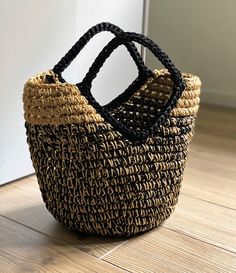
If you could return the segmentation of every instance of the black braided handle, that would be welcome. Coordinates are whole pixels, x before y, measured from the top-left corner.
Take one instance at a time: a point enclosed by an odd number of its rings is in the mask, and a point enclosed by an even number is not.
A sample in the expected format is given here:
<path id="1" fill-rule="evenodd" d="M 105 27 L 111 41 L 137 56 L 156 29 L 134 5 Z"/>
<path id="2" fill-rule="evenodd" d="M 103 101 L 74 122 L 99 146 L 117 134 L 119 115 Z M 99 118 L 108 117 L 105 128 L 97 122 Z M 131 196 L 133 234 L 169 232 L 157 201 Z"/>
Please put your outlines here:
<path id="1" fill-rule="evenodd" d="M 53 69 L 52 69 L 54 73 L 58 75 L 59 79 L 63 82 L 65 82 L 61 75 L 62 73 L 70 64 L 89 41 L 92 37 L 99 33 L 103 31 L 108 31 L 112 33 L 116 36 L 120 35 L 121 34 L 125 32 L 122 29 L 115 25 L 108 22 L 103 22 L 101 23 L 96 25 L 89 29 L 73 46 L 59 62 L 55 65 Z M 149 76 L 153 73 L 145 66 L 145 65 L 142 58 L 133 42 L 131 42 L 127 44 L 127 48 L 130 53 L 134 59 L 136 64 L 138 67 L 140 73 L 138 74 L 143 74 Z"/>
<path id="2" fill-rule="evenodd" d="M 185 88 L 185 83 L 181 75 L 180 71 L 176 68 L 167 55 L 161 49 L 158 45 L 148 38 L 140 34 L 135 33 L 131 32 L 125 32 L 114 38 L 103 49 L 95 60 L 82 82 L 78 86 L 83 94 L 100 114 L 116 129 L 124 136 L 131 141 L 136 143 L 145 142 L 148 136 L 154 133 L 165 119 L 166 117 L 176 104 L 181 95 Z M 173 91 L 169 99 L 163 107 L 160 112 L 155 122 L 152 127 L 144 131 L 135 131 L 130 129 L 110 115 L 106 108 L 101 106 L 95 99 L 91 93 L 91 87 L 93 79 L 94 79 L 105 61 L 117 47 L 123 44 L 128 50 L 129 43 L 133 41 L 137 42 L 148 48 L 157 58 L 168 70 L 170 74 L 174 84 Z M 134 56 L 131 54 L 132 58 Z"/>

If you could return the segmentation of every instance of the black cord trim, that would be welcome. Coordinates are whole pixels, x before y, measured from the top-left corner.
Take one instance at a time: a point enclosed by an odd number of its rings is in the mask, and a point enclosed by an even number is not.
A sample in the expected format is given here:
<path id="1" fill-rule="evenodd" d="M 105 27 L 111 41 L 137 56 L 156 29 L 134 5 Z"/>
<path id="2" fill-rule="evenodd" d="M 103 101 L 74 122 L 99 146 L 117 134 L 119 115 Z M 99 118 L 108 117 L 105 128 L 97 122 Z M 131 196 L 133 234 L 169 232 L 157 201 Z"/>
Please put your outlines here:
<path id="1" fill-rule="evenodd" d="M 100 53 L 90 68 L 84 79 L 82 83 L 78 84 L 81 92 L 88 100 L 93 107 L 100 113 L 103 118 L 107 121 L 118 131 L 125 137 L 133 143 L 138 144 L 145 142 L 149 136 L 156 132 L 159 126 L 163 123 L 170 112 L 176 104 L 182 93 L 185 88 L 185 83 L 182 77 L 180 72 L 174 65 L 166 54 L 162 51 L 158 45 L 148 38 L 140 34 L 130 32 L 126 32 L 114 38 L 104 48 Z M 123 44 L 128 48 L 128 42 L 132 41 L 138 42 L 143 45 L 149 49 L 168 70 L 174 83 L 173 92 L 169 99 L 161 110 L 157 117 L 156 121 L 153 126 L 145 131 L 135 131 L 130 129 L 123 124 L 119 121 L 112 117 L 108 110 L 112 105 L 116 106 L 121 103 L 129 96 L 134 92 L 133 88 L 132 88 L 116 98 L 112 103 L 104 107 L 99 104 L 95 99 L 91 93 L 91 87 L 93 79 L 94 79 L 105 61 L 117 47 Z M 141 74 L 137 80 L 137 81 L 143 77 Z M 133 54 L 130 51 L 130 55 L 134 58 Z"/>
<path id="2" fill-rule="evenodd" d="M 110 23 L 101 23 L 89 29 L 58 63 L 53 69 L 54 73 L 57 74 L 60 81 L 66 82 L 60 74 L 65 70 L 91 38 L 96 34 L 102 31 L 109 31 L 116 35 L 103 49 L 95 60 L 82 82 L 77 84 L 80 90 L 82 95 L 84 95 L 101 116 L 126 138 L 133 143 L 138 144 L 145 142 L 148 137 L 153 134 L 164 121 L 177 102 L 185 88 L 185 84 L 179 71 L 170 60 L 168 56 L 151 40 L 143 35 L 129 32 L 125 32 L 117 26 Z M 112 108 L 114 108 L 131 97 L 136 90 L 148 79 L 146 78 L 153 76 L 153 72 L 148 69 L 145 65 L 133 42 L 137 42 L 148 48 L 168 70 L 174 83 L 173 92 L 171 96 L 160 112 L 153 126 L 145 131 L 135 131 L 130 129 L 120 122 L 115 119 L 109 112 Z M 130 54 L 137 66 L 139 71 L 139 75 L 127 89 L 122 94 L 106 105 L 102 106 L 96 101 L 91 92 L 92 81 L 96 76 L 105 61 L 118 46 L 123 45 L 125 45 Z"/>
<path id="3" fill-rule="evenodd" d="M 108 31 L 112 33 L 116 36 L 118 36 L 124 32 L 122 29 L 115 25 L 111 23 L 107 22 L 103 22 L 94 26 L 87 31 L 73 46 L 59 62 L 55 65 L 53 69 L 52 69 L 54 73 L 58 75 L 58 77 L 61 82 L 65 82 L 61 74 L 70 64 L 76 57 L 93 36 L 103 31 Z M 147 68 L 144 63 L 142 58 L 133 42 L 130 42 L 127 46 L 128 51 L 135 57 L 135 62 L 141 74 L 150 75 L 148 76 L 152 75 L 152 71 Z"/>

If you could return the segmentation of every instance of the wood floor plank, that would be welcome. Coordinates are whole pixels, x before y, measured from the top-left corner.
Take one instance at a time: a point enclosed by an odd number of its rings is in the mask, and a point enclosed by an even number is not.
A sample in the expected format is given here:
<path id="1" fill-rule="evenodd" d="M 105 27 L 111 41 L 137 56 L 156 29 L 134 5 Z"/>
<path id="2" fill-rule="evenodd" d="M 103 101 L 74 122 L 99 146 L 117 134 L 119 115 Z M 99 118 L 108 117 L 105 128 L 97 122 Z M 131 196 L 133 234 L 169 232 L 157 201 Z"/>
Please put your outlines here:
<path id="1" fill-rule="evenodd" d="M 201 104 L 200 109 L 198 116 L 197 123 L 197 131 L 203 133 L 211 134 L 213 136 L 226 138 L 230 140 L 231 139 L 235 140 L 236 138 L 236 109 L 214 106 Z"/>
<path id="2" fill-rule="evenodd" d="M 208 243 L 225 249 L 236 253 L 236 211 L 221 206 L 180 194 L 180 198 L 175 211 L 168 220 L 164 222 L 163 226 L 173 230 Z"/>
<path id="3" fill-rule="evenodd" d="M 227 139 L 227 137 L 219 137 L 208 134 L 203 133 L 196 129 L 196 135 L 193 140 L 190 151 L 184 175 L 183 187 L 182 191 L 190 196 L 198 198 L 234 209 L 236 209 L 236 155 L 236 135 L 234 139 Z"/>
<path id="4" fill-rule="evenodd" d="M 236 210 L 236 197 L 235 199 L 236 189 L 235 191 L 236 184 L 234 180 L 229 178 L 213 174 L 192 168 L 187 167 L 185 171 L 184 178 L 182 186 L 182 193 L 195 198 L 200 199 L 214 203 L 220 205 Z"/>
<path id="5" fill-rule="evenodd" d="M 223 138 L 215 138 L 211 141 L 209 136 L 205 136 L 199 133 L 198 134 L 190 147 L 190 151 L 189 156 L 187 163 L 187 167 L 200 170 L 204 172 L 231 179 L 236 182 L 236 141 L 231 141 Z M 215 143 L 216 140 L 219 143 Z M 205 141 L 205 143 L 202 142 Z"/>
<path id="6" fill-rule="evenodd" d="M 193 139 L 193 141 L 191 145 L 191 151 L 193 150 L 195 153 L 199 153 L 203 158 L 207 158 L 211 157 L 212 161 L 217 161 L 215 162 L 221 163 L 222 167 L 227 163 L 231 166 L 235 168 L 236 160 L 235 154 L 236 150 L 236 136 L 235 134 L 235 139 L 229 139 L 225 136 L 226 137 L 220 137 L 211 135 L 209 131 L 209 133 L 203 133 L 197 129 L 196 130 L 196 134 Z"/>
<path id="7" fill-rule="evenodd" d="M 59 272 L 63 273 L 68 272 L 80 272 L 84 273 L 89 272 L 124 272 L 124 271 L 85 253 L 77 249 L 68 243 L 58 240 L 50 238 L 14 222 L 3 217 L 0 217 L 0 273 L 27 272 L 46 272 L 50 273 Z"/>
<path id="8" fill-rule="evenodd" d="M 17 182 L 2 186 L 0 190 L 0 214 L 6 217 L 44 234 L 50 236 L 56 237 L 73 244 L 79 249 L 87 253 L 96 257 L 100 257 L 120 244 L 126 239 L 118 238 L 105 238 L 97 236 L 87 235 L 80 235 L 75 232 L 68 231 L 60 224 L 59 224 L 47 210 L 42 200 L 38 185 L 34 176 L 32 176 Z"/>
<path id="9" fill-rule="evenodd" d="M 102 259 L 123 268 L 131 272 L 140 273 L 151 273 L 149 272 L 168 273 L 176 272 L 183 273 L 194 273 L 198 272 L 205 273 L 227 273 L 225 272 L 231 273 L 236 272 L 236 255 L 229 252 L 208 244 L 167 229 L 161 227 L 127 242 L 120 247 L 104 257 Z"/>

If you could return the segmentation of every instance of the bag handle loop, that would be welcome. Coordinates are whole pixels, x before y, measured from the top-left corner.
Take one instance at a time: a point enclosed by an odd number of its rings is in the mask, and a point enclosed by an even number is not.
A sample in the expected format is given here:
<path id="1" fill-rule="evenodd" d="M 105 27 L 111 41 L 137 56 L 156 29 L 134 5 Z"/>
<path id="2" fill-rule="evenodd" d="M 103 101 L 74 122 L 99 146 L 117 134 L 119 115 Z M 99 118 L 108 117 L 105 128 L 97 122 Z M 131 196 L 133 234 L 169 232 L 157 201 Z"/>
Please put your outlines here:
<path id="1" fill-rule="evenodd" d="M 95 60 L 82 82 L 77 85 L 82 93 L 99 113 L 116 129 L 124 136 L 128 139 L 133 142 L 140 143 L 145 142 L 149 135 L 153 134 L 157 130 L 160 125 L 176 104 L 181 95 L 185 88 L 185 83 L 182 77 L 180 72 L 174 65 L 167 55 L 161 49 L 158 45 L 148 38 L 143 35 L 131 32 L 125 32 L 112 39 L 103 49 Z M 169 72 L 174 84 L 173 91 L 170 97 L 161 110 L 157 117 L 155 122 L 152 127 L 147 129 L 144 131 L 138 131 L 132 130 L 113 117 L 108 111 L 110 105 L 106 106 L 101 106 L 96 100 L 91 93 L 92 82 L 95 78 L 100 69 L 106 60 L 117 47 L 123 44 L 128 50 L 129 44 L 134 41 L 148 48 L 153 54 L 164 66 Z M 122 102 L 122 96 L 127 94 L 122 93 L 116 100 L 120 100 L 120 96 Z M 132 57 L 133 56 L 129 50 Z"/>
<path id="2" fill-rule="evenodd" d="M 111 23 L 107 22 L 102 22 L 90 28 L 73 46 L 59 62 L 55 65 L 53 69 L 52 69 L 54 73 L 58 75 L 58 77 L 61 82 L 65 82 L 61 75 L 62 73 L 70 64 L 76 57 L 93 36 L 103 31 L 108 31 L 112 33 L 116 36 L 120 35 L 121 34 L 125 32 L 122 29 L 115 25 Z M 127 48 L 131 55 L 135 61 L 135 62 L 138 67 L 139 73 L 148 76 L 150 76 L 152 73 L 145 65 L 142 58 L 133 42 L 131 42 L 127 44 Z"/>

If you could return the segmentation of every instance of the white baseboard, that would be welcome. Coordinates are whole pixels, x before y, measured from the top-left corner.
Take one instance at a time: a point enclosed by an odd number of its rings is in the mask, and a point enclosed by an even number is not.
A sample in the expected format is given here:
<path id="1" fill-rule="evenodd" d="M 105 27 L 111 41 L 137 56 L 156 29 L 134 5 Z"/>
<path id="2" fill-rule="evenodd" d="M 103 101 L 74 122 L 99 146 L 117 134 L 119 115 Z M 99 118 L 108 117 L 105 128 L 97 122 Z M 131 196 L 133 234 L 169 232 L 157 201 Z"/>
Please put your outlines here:
<path id="1" fill-rule="evenodd" d="M 234 93 L 228 91 L 212 89 L 207 88 L 209 89 L 202 90 L 201 97 L 201 101 L 204 103 L 222 106 L 227 107 L 236 108 L 236 89 Z"/>

